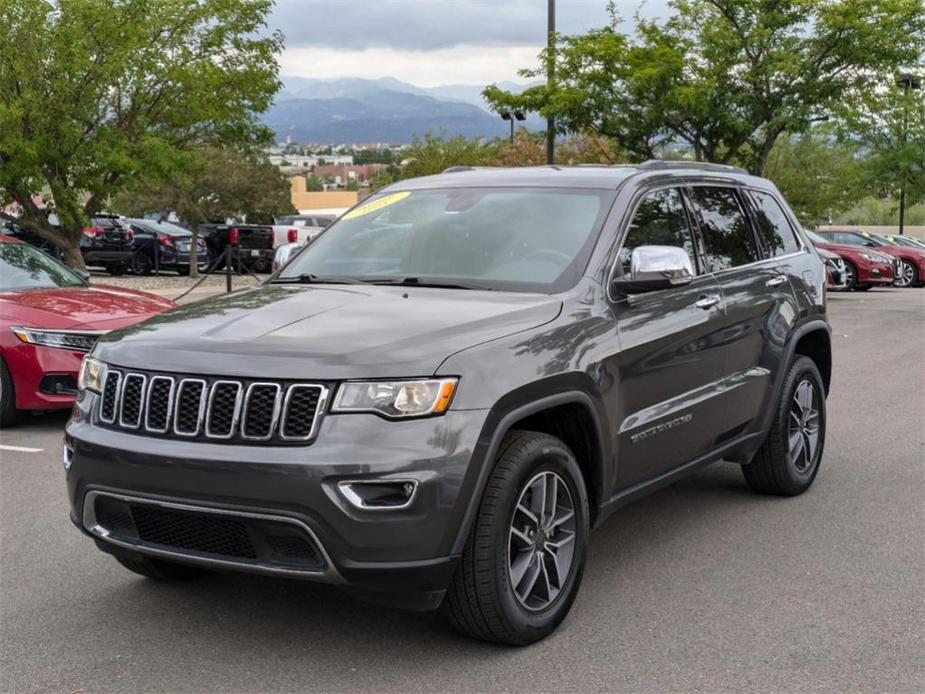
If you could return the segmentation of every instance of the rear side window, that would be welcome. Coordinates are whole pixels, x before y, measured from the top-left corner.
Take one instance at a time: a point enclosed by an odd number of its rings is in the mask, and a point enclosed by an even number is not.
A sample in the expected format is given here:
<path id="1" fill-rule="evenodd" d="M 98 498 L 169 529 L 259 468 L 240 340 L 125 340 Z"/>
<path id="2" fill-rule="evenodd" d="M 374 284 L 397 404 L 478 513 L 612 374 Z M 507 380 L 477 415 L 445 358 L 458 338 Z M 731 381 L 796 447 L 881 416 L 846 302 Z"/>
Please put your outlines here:
<path id="1" fill-rule="evenodd" d="M 631 221 L 619 258 L 623 274 L 629 274 L 632 250 L 637 247 L 647 245 L 675 246 L 684 249 L 690 258 L 692 268 L 696 266 L 692 232 L 680 192 L 676 189 L 667 189 L 649 193 L 639 203 Z"/>
<path id="2" fill-rule="evenodd" d="M 715 272 L 747 264 L 758 260 L 758 252 L 742 206 L 735 189 L 716 187 L 695 187 L 690 190 L 695 210 L 699 217 L 706 247 L 708 268 Z"/>
<path id="3" fill-rule="evenodd" d="M 759 239 L 764 249 L 769 257 L 780 256 L 795 252 L 800 249 L 800 245 L 785 213 L 775 198 L 770 194 L 754 191 L 750 193 L 754 202 Z"/>

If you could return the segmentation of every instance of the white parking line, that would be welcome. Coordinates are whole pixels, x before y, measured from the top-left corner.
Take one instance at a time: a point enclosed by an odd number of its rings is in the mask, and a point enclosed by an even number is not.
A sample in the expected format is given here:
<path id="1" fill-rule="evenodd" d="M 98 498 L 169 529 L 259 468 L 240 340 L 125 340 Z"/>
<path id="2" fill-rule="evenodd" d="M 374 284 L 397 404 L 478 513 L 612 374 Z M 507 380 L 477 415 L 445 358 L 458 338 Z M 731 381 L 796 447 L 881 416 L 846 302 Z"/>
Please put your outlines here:
<path id="1" fill-rule="evenodd" d="M 43 452 L 44 449 L 38 448 L 16 446 L 6 445 L 0 444 L 0 450 L 12 451 L 17 452 L 34 453 Z"/>

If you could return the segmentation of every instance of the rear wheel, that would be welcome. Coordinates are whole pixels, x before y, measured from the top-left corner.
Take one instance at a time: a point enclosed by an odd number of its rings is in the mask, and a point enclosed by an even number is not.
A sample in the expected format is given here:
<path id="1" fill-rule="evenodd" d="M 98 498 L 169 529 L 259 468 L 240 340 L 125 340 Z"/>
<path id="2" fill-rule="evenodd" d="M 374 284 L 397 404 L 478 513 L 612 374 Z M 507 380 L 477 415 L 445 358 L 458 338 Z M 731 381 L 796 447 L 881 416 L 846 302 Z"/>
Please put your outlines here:
<path id="1" fill-rule="evenodd" d="M 152 263 L 146 254 L 139 252 L 133 256 L 131 263 L 131 268 L 133 273 L 139 275 L 149 275 L 152 271 Z"/>
<path id="2" fill-rule="evenodd" d="M 458 630 L 474 638 L 511 645 L 525 645 L 539 640 L 551 633 L 566 616 L 576 596 L 583 572 L 589 528 L 588 500 L 581 472 L 570 450 L 560 440 L 546 434 L 515 430 L 505 436 L 481 502 L 478 514 L 446 596 L 444 610 L 450 621 Z"/>
<path id="3" fill-rule="evenodd" d="M 135 573 L 157 581 L 168 582 L 196 579 L 211 572 L 198 567 L 161 560 L 141 555 L 115 555 L 115 559 L 125 568 Z"/>
<path id="4" fill-rule="evenodd" d="M 815 363 L 807 357 L 799 356 L 792 363 L 785 378 L 768 437 L 752 461 L 742 467 L 746 482 L 753 491 L 768 494 L 790 496 L 800 494 L 810 487 L 817 474 L 823 451 L 826 427 L 825 392 L 821 376 Z"/>
<path id="5" fill-rule="evenodd" d="M 4 361 L 0 358 L 0 428 L 8 427 L 16 423 L 22 418 L 23 412 L 15 408 L 15 392 L 11 374 Z"/>

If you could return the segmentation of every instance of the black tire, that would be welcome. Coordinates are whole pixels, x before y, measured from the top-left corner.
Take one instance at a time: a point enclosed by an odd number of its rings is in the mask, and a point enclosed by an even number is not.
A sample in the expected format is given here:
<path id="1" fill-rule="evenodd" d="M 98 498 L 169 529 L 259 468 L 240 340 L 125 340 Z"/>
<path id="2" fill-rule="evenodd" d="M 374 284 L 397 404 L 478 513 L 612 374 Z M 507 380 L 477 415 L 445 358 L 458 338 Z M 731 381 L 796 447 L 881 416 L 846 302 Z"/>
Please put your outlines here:
<path id="1" fill-rule="evenodd" d="M 108 273 L 113 276 L 120 276 L 124 274 L 127 268 L 127 264 L 124 262 L 119 262 L 117 263 L 109 263 L 105 265 L 105 268 Z"/>
<path id="2" fill-rule="evenodd" d="M 154 580 L 165 582 L 192 580 L 211 573 L 208 570 L 193 566 L 166 561 L 141 555 L 115 555 L 115 559 L 125 568 L 135 573 Z"/>
<path id="3" fill-rule="evenodd" d="M 847 260 L 845 260 L 845 291 L 851 291 L 857 287 L 857 278 L 858 276 L 857 269 L 854 264 Z"/>
<path id="4" fill-rule="evenodd" d="M 272 265 L 271 261 L 263 258 L 259 258 L 253 262 L 253 266 L 254 272 L 260 274 L 265 274 L 270 273 L 272 269 Z"/>
<path id="5" fill-rule="evenodd" d="M 152 262 L 145 253 L 139 252 L 133 256 L 131 263 L 131 269 L 134 275 L 150 275 L 153 270 Z"/>
<path id="6" fill-rule="evenodd" d="M 748 486 L 755 492 L 774 495 L 791 496 L 801 494 L 811 486 L 818 472 L 824 448 L 826 427 L 825 392 L 822 379 L 816 364 L 808 357 L 798 356 L 791 364 L 785 377 L 779 401 L 775 407 L 771 428 L 767 438 L 751 462 L 741 467 Z M 803 423 L 799 425 L 800 415 L 795 413 L 797 390 L 803 388 L 804 382 L 812 388 L 817 417 L 815 421 L 816 445 L 811 445 L 811 434 L 806 434 L 803 425 L 811 430 L 813 421 L 809 414 Z M 809 455 L 801 456 L 804 450 L 810 450 Z M 800 432 L 795 435 L 794 428 Z"/>
<path id="7" fill-rule="evenodd" d="M 4 361 L 0 357 L 0 428 L 10 427 L 22 419 L 23 411 L 16 409 L 15 404 L 15 391 L 11 375 Z"/>
<path id="8" fill-rule="evenodd" d="M 872 287 L 872 285 L 859 285 L 855 284 L 854 291 L 863 292 L 869 291 Z"/>
<path id="9" fill-rule="evenodd" d="M 456 629 L 473 638 L 509 645 L 527 645 L 548 636 L 565 618 L 576 596 L 583 573 L 589 529 L 588 498 L 581 472 L 573 454 L 561 440 L 545 434 L 527 431 L 511 431 L 503 439 L 476 518 L 443 604 L 445 614 Z M 534 500 L 531 483 L 540 478 L 554 480 L 561 494 L 550 518 L 559 520 L 546 522 L 553 530 L 538 529 L 528 545 L 518 545 L 513 532 L 519 531 L 522 510 L 515 510 L 522 499 Z M 547 602 L 528 606 L 526 601 L 533 599 L 530 585 L 541 589 L 545 581 Z M 526 567 L 518 584 L 513 586 L 517 560 L 526 558 L 519 566 Z M 574 551 L 567 557 L 558 553 L 572 544 Z M 535 567 L 537 577 L 531 585 L 529 576 Z M 549 578 L 562 573 L 566 575 L 565 581 Z M 561 572 L 557 557 L 561 558 L 566 569 Z M 568 516 L 569 503 L 574 515 Z M 549 545 L 557 546 L 554 555 Z"/>
<path id="10" fill-rule="evenodd" d="M 181 276 L 190 276 L 190 265 L 177 265 L 176 270 L 177 274 Z"/>

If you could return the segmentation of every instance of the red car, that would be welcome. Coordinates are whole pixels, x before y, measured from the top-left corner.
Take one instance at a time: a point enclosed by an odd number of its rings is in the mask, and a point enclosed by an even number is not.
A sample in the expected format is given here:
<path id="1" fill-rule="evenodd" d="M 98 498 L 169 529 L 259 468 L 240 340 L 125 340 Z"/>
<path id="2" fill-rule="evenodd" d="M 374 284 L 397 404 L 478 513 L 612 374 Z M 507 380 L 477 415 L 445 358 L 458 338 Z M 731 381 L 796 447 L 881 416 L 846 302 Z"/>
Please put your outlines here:
<path id="1" fill-rule="evenodd" d="M 818 233 L 829 242 L 853 246 L 860 249 L 871 250 L 888 255 L 894 259 L 894 284 L 899 287 L 912 287 L 921 286 L 925 281 L 925 250 L 890 243 L 882 237 L 859 230 L 828 230 Z"/>
<path id="2" fill-rule="evenodd" d="M 874 286 L 890 286 L 894 280 L 894 267 L 892 257 L 869 248 L 855 245 L 836 243 L 832 238 L 807 230 L 807 234 L 814 246 L 836 253 L 845 261 L 845 287 L 850 290 L 865 291 Z"/>
<path id="3" fill-rule="evenodd" d="M 77 390 L 77 378 L 83 356 L 91 349 L 99 335 L 113 329 L 131 325 L 174 306 L 173 301 L 139 291 L 114 287 L 90 287 L 83 278 L 39 249 L 0 234 L 0 428 L 14 423 L 23 411 L 68 408 L 72 406 Z"/>

